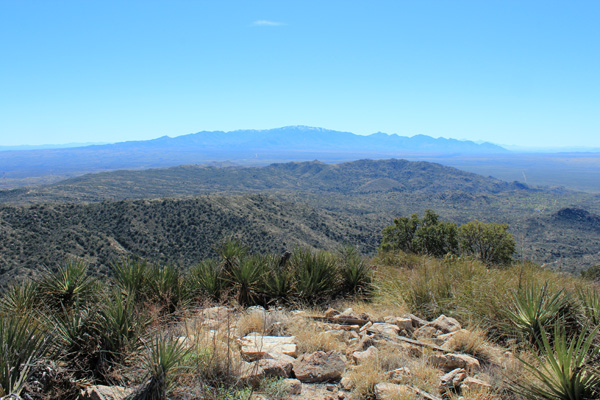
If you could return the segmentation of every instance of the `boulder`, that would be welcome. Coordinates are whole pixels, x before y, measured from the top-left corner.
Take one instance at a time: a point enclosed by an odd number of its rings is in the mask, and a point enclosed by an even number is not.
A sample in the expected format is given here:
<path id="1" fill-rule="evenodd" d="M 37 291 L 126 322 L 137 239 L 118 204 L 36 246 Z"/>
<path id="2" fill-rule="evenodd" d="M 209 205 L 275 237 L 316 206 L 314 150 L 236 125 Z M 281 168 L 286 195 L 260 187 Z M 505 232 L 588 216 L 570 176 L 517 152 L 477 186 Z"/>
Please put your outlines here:
<path id="1" fill-rule="evenodd" d="M 373 325 L 367 328 L 367 332 L 373 334 L 381 334 L 389 336 L 398 336 L 400 329 L 397 325 L 388 323 L 374 323 Z"/>
<path id="2" fill-rule="evenodd" d="M 269 377 L 286 378 L 290 377 L 292 369 L 292 362 L 284 359 L 274 359 L 271 358 L 267 359 L 263 359 L 252 362 L 242 362 L 240 370 L 240 381 L 245 384 L 257 387 L 262 379 Z"/>
<path id="3" fill-rule="evenodd" d="M 119 386 L 113 386 L 97 385 L 86 387 L 81 393 L 81 399 L 86 400 L 121 400 L 126 398 L 134 393 L 134 389 L 126 388 Z"/>
<path id="4" fill-rule="evenodd" d="M 426 325 L 419 328 L 414 332 L 413 336 L 418 339 L 421 338 L 433 338 L 437 336 L 437 335 L 442 332 L 435 327 L 430 325 Z"/>
<path id="5" fill-rule="evenodd" d="M 465 369 L 461 368 L 457 368 L 447 373 L 441 377 L 440 382 L 439 388 L 441 393 L 444 393 L 450 390 L 454 390 L 458 388 L 467 376 Z"/>
<path id="6" fill-rule="evenodd" d="M 446 354 L 442 355 L 436 354 L 429 356 L 428 363 L 433 366 L 439 368 L 447 372 L 451 371 L 457 368 L 461 368 L 465 369 L 467 373 L 471 373 L 480 370 L 480 364 L 478 360 L 471 356 L 463 354 Z"/>
<path id="7" fill-rule="evenodd" d="M 283 385 L 284 383 L 287 393 L 288 393 L 292 395 L 297 395 L 301 394 L 302 390 L 302 384 L 300 380 L 291 378 L 287 378 L 283 380 Z"/>
<path id="8" fill-rule="evenodd" d="M 221 321 L 225 321 L 230 317 L 233 312 L 234 314 L 234 309 L 228 307 L 220 306 L 213 307 L 207 308 L 200 312 L 200 316 L 201 316 L 205 319 Z"/>
<path id="9" fill-rule="evenodd" d="M 343 311 L 343 312 L 335 316 L 334 315 L 334 319 L 352 318 L 355 319 L 361 319 L 361 316 L 357 313 L 351 308 L 347 308 L 347 309 Z"/>
<path id="10" fill-rule="evenodd" d="M 405 330 L 406 332 L 410 332 L 413 330 L 412 321 L 410 318 L 396 317 L 384 317 L 384 322 L 396 325 L 401 330 Z"/>
<path id="11" fill-rule="evenodd" d="M 405 385 L 401 385 L 392 383 L 379 383 L 374 386 L 374 392 L 376 400 L 391 400 L 396 399 L 402 396 L 405 396 L 412 393 Z"/>
<path id="12" fill-rule="evenodd" d="M 239 339 L 241 347 L 241 356 L 247 361 L 255 361 L 264 358 L 267 353 L 281 353 L 293 357 L 297 357 L 297 347 L 294 336 L 262 336 L 258 334 L 252 334 Z"/>
<path id="13" fill-rule="evenodd" d="M 352 353 L 352 358 L 356 364 L 363 362 L 368 360 L 375 359 L 379 356 L 379 351 L 376 347 L 372 346 L 370 346 L 364 351 L 356 351 Z"/>
<path id="14" fill-rule="evenodd" d="M 390 383 L 399 384 L 407 384 L 410 380 L 411 376 L 411 372 L 409 368 L 405 367 L 400 368 L 386 372 L 385 376 L 387 381 Z"/>
<path id="15" fill-rule="evenodd" d="M 479 379 L 478 379 L 471 377 L 467 377 L 462 383 L 460 387 L 461 391 L 466 392 L 470 390 L 474 390 L 481 391 L 491 390 L 491 385 L 488 383 Z"/>
<path id="16" fill-rule="evenodd" d="M 325 313 L 325 317 L 328 318 L 332 318 L 340 314 L 340 312 L 339 311 L 332 308 L 328 308 L 326 312 Z"/>
<path id="17" fill-rule="evenodd" d="M 434 327 L 439 330 L 443 333 L 448 333 L 457 331 L 461 329 L 461 326 L 456 319 L 446 316 L 442 314 L 437 318 L 433 321 L 427 324 Z"/>
<path id="18" fill-rule="evenodd" d="M 340 379 L 345 369 L 345 361 L 343 356 L 339 352 L 335 351 L 326 352 L 318 351 L 317 352 L 304 354 L 294 361 L 293 366 L 293 371 L 297 379 L 303 382 L 309 383 L 314 382 L 325 382 Z"/>

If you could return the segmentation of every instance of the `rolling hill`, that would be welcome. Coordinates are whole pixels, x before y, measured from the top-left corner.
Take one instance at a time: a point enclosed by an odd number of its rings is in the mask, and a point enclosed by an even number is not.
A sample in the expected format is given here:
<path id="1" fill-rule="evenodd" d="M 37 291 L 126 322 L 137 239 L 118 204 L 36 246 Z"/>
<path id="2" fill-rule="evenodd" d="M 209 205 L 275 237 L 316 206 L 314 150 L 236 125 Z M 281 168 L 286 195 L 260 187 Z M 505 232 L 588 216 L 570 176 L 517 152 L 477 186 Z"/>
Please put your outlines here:
<path id="1" fill-rule="evenodd" d="M 83 257 L 104 271 L 109 260 L 121 254 L 137 254 L 155 260 L 189 265 L 212 253 L 212 248 L 227 235 L 237 235 L 256 250 L 282 251 L 292 246 L 301 245 L 332 250 L 344 243 L 357 244 L 364 253 L 371 254 L 376 250 L 380 231 L 397 216 L 434 210 L 444 218 L 460 224 L 475 219 L 487 222 L 509 223 L 517 241 L 519 257 L 573 272 L 600 263 L 600 233 L 594 216 L 600 213 L 600 196 L 591 194 L 510 183 L 431 163 L 394 160 L 365 160 L 336 164 L 313 162 L 275 164 L 264 167 L 224 167 L 186 166 L 138 171 L 119 171 L 86 175 L 43 187 L 0 191 L 0 231 L 3 236 L 0 267 L 8 276 L 23 268 L 33 272 L 41 263 L 52 263 L 68 255 Z M 196 209 L 202 210 L 202 218 L 195 216 Z"/>

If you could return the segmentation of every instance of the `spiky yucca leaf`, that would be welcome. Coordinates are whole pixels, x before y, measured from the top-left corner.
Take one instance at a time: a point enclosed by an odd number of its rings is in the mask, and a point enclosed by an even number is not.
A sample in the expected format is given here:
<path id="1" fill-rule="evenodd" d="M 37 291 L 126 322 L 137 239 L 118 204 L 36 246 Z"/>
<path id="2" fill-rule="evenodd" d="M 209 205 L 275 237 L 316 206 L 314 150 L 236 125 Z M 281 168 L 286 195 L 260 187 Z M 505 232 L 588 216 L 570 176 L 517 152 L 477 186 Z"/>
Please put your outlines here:
<path id="1" fill-rule="evenodd" d="M 106 299 L 99 313 L 99 323 L 103 328 L 100 332 L 102 339 L 101 349 L 106 353 L 106 358 L 114 362 L 123 359 L 128 353 L 136 350 L 141 345 L 140 336 L 143 335 L 151 320 L 141 312 L 136 309 L 134 299 L 130 297 L 125 297 L 115 290 L 110 298 Z"/>
<path id="2" fill-rule="evenodd" d="M 12 286 L 4 293 L 0 299 L 0 312 L 9 315 L 17 314 L 20 315 L 28 315 L 35 311 L 39 300 L 39 290 L 36 283 L 32 281 L 27 281 Z"/>
<path id="3" fill-rule="evenodd" d="M 587 328 L 580 332 L 575 338 L 569 339 L 564 329 L 555 324 L 552 345 L 542 326 L 540 329 L 542 333 L 537 339 L 537 347 L 541 350 L 541 354 L 537 353 L 536 349 L 529 347 L 534 355 L 535 363 L 531 363 L 520 359 L 532 375 L 536 377 L 538 382 L 530 382 L 520 383 L 521 393 L 531 400 L 589 400 L 598 399 L 600 395 L 600 372 L 591 365 L 591 361 L 598 353 L 598 349 L 593 343 L 600 327 L 596 328 L 590 332 Z"/>
<path id="4" fill-rule="evenodd" d="M 211 259 L 203 261 L 199 264 L 191 268 L 187 277 L 187 281 L 191 295 L 195 297 L 207 297 L 213 301 L 218 301 L 220 298 L 222 293 L 226 286 L 226 282 L 224 278 L 223 269 L 217 260 Z"/>
<path id="5" fill-rule="evenodd" d="M 579 288 L 577 292 L 577 296 L 583 310 L 585 317 L 589 322 L 592 326 L 596 326 L 600 325 L 600 293 L 592 288 L 585 289 Z"/>
<path id="6" fill-rule="evenodd" d="M 538 344 L 542 331 L 559 319 L 561 311 L 565 307 L 566 303 L 562 290 L 552 295 L 548 291 L 548 286 L 546 283 L 541 290 L 533 286 L 529 286 L 514 294 L 514 303 L 512 309 L 507 310 L 507 316 L 522 337 L 534 345 Z"/>
<path id="7" fill-rule="evenodd" d="M 345 246 L 340 249 L 338 258 L 339 262 L 339 268 L 341 279 L 340 292 L 343 294 L 350 294 L 367 296 L 372 290 L 373 273 L 371 269 L 360 255 L 355 247 L 349 246 Z"/>
<path id="8" fill-rule="evenodd" d="M 150 270 L 150 264 L 145 260 L 128 257 L 120 260 L 111 265 L 113 274 L 113 278 L 118 287 L 127 293 L 136 297 L 136 298 L 141 295 L 146 296 L 148 291 L 148 278 Z"/>
<path id="9" fill-rule="evenodd" d="M 88 303 L 93 301 L 99 293 L 99 289 L 94 278 L 87 274 L 88 265 L 81 261 L 70 260 L 59 266 L 55 272 L 51 271 L 49 268 L 45 268 L 45 273 L 39 281 L 39 290 L 46 305 L 58 312 L 63 308 L 69 308 L 76 303 Z"/>
<path id="10" fill-rule="evenodd" d="M 244 306 L 254 305 L 259 298 L 260 290 L 260 285 L 265 269 L 265 264 L 263 258 L 259 256 L 245 257 L 238 263 L 233 265 L 228 273 L 228 281 L 232 284 L 233 288 L 237 294 L 238 303 Z"/>
<path id="11" fill-rule="evenodd" d="M 157 335 L 150 342 L 145 362 L 148 373 L 148 380 L 137 392 L 133 397 L 134 400 L 161 400 L 165 399 L 168 392 L 172 385 L 173 381 L 180 372 L 186 368 L 184 361 L 190 350 L 185 346 L 184 342 L 180 341 L 173 337 L 169 336 Z"/>
<path id="12" fill-rule="evenodd" d="M 42 354 L 44 346 L 44 335 L 36 328 L 37 324 L 32 324 L 32 318 L 13 315 L 8 315 L 0 318 L 0 397 L 7 396 L 10 394 L 19 395 L 20 392 L 29 372 L 29 367 L 34 359 Z"/>
<path id="13" fill-rule="evenodd" d="M 338 278 L 335 260 L 329 253 L 322 251 L 314 252 L 309 249 L 297 249 L 291 258 L 290 263 L 295 279 L 295 287 L 300 301 L 311 303 L 330 297 L 336 290 L 338 283 Z"/>

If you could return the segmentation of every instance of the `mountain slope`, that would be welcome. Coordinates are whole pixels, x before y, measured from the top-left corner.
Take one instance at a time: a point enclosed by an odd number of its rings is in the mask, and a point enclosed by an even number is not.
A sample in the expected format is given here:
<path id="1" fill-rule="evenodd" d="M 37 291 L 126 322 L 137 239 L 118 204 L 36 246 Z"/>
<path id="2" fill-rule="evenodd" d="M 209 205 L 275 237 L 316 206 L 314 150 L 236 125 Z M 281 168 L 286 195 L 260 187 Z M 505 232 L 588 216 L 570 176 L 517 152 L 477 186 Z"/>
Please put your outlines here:
<path id="1" fill-rule="evenodd" d="M 84 205 L 38 205 L 27 207 L 2 206 L 0 212 L 0 281 L 7 282 L 13 278 L 33 274 L 43 265 L 52 266 L 68 257 L 80 257 L 91 263 L 97 273 L 105 273 L 110 262 L 120 257 L 133 254 L 155 261 L 191 266 L 207 257 L 215 256 L 214 247 L 227 238 L 234 237 L 244 241 L 255 252 L 282 252 L 300 246 L 316 248 L 334 249 L 342 244 L 348 243 L 356 245 L 364 251 L 371 251 L 377 246 L 379 222 L 363 218 L 359 223 L 354 219 L 306 206 L 280 201 L 267 196 L 251 195 L 247 196 L 207 196 L 191 199 L 142 200 L 97 203 Z"/>
<path id="2" fill-rule="evenodd" d="M 317 161 L 309 162 L 274 164 L 264 167 L 231 167 L 225 168 L 198 166 L 186 166 L 138 171 L 120 171 L 85 175 L 44 187 L 6 191 L 0 191 L 0 202 L 15 203 L 58 201 L 91 201 L 184 196 L 221 192 L 234 193 L 288 191 L 315 191 L 344 194 L 363 194 L 389 192 L 403 192 L 417 194 L 432 194 L 453 191 L 460 191 L 465 193 L 492 194 L 508 191 L 534 191 L 528 187 L 520 184 L 504 182 L 432 163 L 392 159 L 388 160 L 365 160 L 336 164 L 325 164 Z"/>

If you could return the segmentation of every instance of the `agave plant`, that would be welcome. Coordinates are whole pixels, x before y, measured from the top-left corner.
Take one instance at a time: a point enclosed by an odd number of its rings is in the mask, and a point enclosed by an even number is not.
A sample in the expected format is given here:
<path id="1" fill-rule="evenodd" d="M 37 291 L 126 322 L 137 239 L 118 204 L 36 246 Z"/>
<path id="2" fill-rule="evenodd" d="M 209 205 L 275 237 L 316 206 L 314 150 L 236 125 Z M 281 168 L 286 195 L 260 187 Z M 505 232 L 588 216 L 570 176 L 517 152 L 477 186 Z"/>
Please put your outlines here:
<path id="1" fill-rule="evenodd" d="M 172 385 L 174 379 L 185 367 L 184 362 L 187 355 L 190 350 L 185 346 L 184 342 L 180 341 L 175 338 L 168 336 L 157 335 L 152 340 L 148 347 L 148 354 L 145 361 L 146 367 L 148 371 L 148 377 L 147 381 L 136 393 L 132 398 L 135 400 L 164 400 Z"/>
<path id="2" fill-rule="evenodd" d="M 44 349 L 44 335 L 36 328 L 37 324 L 32 324 L 32 318 L 13 315 L 6 315 L 0 319 L 0 397 L 12 395 L 18 396 L 26 379 L 29 372 L 29 367 L 35 359 L 41 355 Z"/>
<path id="3" fill-rule="evenodd" d="M 101 376 L 106 365 L 104 355 L 101 350 L 101 333 L 105 328 L 99 324 L 97 309 L 91 309 L 76 302 L 69 310 L 64 309 L 59 313 L 48 313 L 44 315 L 46 325 L 52 332 L 51 355 L 64 362 L 74 371 L 79 378 L 96 377 Z"/>
<path id="4" fill-rule="evenodd" d="M 69 260 L 65 264 L 59 265 L 55 273 L 46 267 L 44 275 L 39 282 L 39 291 L 46 305 L 55 310 L 68 309 L 76 303 L 88 303 L 94 300 L 99 292 L 98 287 L 95 280 L 87 273 L 88 265 L 81 261 Z"/>
<path id="5" fill-rule="evenodd" d="M 534 356 L 534 364 L 520 359 L 532 375 L 536 378 L 538 382 L 527 382 L 519 384 L 523 395 L 531 400 L 591 400 L 600 398 L 600 372 L 594 367 L 592 361 L 598 353 L 598 349 L 593 343 L 600 327 L 597 327 L 588 333 L 588 329 L 584 329 L 574 338 L 570 340 L 564 329 L 560 328 L 559 324 L 555 324 L 553 336 L 554 340 L 551 344 L 544 330 L 540 328 L 542 333 L 537 339 L 537 347 L 542 351 L 539 355 L 534 348 L 530 348 Z"/>
<path id="6" fill-rule="evenodd" d="M 182 281 L 181 275 L 178 269 L 171 265 L 161 266 L 163 265 L 155 265 L 150 268 L 148 276 L 148 300 L 159 304 L 166 313 L 170 314 L 174 312 L 178 309 L 186 305 L 188 299 L 186 291 Z"/>
<path id="7" fill-rule="evenodd" d="M 130 297 L 123 297 L 119 291 L 114 290 L 111 297 L 106 299 L 102 308 L 99 313 L 99 323 L 102 328 L 100 333 L 102 340 L 101 349 L 105 354 L 105 358 L 113 362 L 120 361 L 129 353 L 136 350 L 141 344 L 140 339 L 151 320 L 136 309 L 134 299 Z"/>

